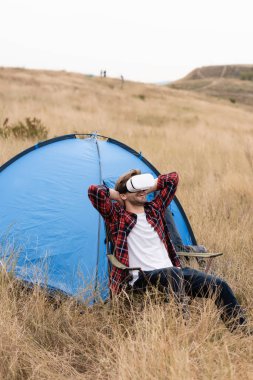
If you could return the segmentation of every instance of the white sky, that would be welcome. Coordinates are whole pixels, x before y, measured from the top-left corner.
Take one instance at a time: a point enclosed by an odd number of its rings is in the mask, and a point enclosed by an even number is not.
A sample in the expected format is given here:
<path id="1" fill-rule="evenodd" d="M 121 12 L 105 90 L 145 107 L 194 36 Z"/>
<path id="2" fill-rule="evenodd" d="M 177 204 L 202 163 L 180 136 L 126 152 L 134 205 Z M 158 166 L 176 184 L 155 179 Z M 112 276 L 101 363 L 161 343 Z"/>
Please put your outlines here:
<path id="1" fill-rule="evenodd" d="M 0 66 L 4 66 L 64 70 L 99 75 L 100 69 L 106 69 L 109 76 L 117 77 L 122 74 L 127 79 L 148 82 L 158 82 L 178 79 L 196 67 L 219 64 L 253 63 L 253 0 L 124 0 L 0 0 Z"/>

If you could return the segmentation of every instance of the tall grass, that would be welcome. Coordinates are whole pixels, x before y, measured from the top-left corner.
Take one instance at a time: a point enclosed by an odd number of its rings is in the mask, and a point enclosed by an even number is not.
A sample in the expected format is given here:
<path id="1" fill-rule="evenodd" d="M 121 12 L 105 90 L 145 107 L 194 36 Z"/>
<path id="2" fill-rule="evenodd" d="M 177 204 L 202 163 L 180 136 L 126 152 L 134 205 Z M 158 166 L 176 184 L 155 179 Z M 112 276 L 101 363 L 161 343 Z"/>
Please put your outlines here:
<path id="1" fill-rule="evenodd" d="M 252 374 L 252 339 L 239 334 L 231 335 L 219 320 L 219 315 L 211 300 L 194 301 L 190 306 L 191 318 L 186 323 L 173 304 L 156 303 L 148 294 L 141 305 L 130 305 L 121 299 L 111 304 L 98 304 L 93 307 L 77 305 L 74 300 L 66 300 L 55 308 L 53 303 L 49 302 L 41 289 L 36 288 L 31 291 L 21 290 L 15 280 L 10 280 L 2 275 L 0 292 L 1 302 L 1 339 L 0 349 L 1 357 L 0 376 L 4 379 L 89 379 L 93 378 L 102 379 L 167 379 L 204 379 L 209 378 L 234 379 L 240 376 L 244 379 L 250 379 Z"/>
<path id="2" fill-rule="evenodd" d="M 162 172 L 177 170 L 180 175 L 180 183 L 177 195 L 189 218 L 198 242 L 204 244 L 211 250 L 224 252 L 224 256 L 216 261 L 213 269 L 228 281 L 247 312 L 249 320 L 253 324 L 253 186 L 252 157 L 253 145 L 253 113 L 234 104 L 155 86 L 125 82 L 123 90 L 119 81 L 107 79 L 89 78 L 74 74 L 7 70 L 0 78 L 1 87 L 0 125 L 7 116 L 14 120 L 22 120 L 28 114 L 34 115 L 52 127 L 49 131 L 49 137 L 75 131 L 81 133 L 97 130 L 101 133 L 123 141 L 142 153 Z M 2 270 L 0 280 L 0 353 L 1 357 L 0 377 L 4 379 L 198 379 L 251 379 L 253 375 L 253 338 L 239 334 L 231 334 L 223 325 L 212 300 L 196 300 L 190 305 L 191 318 L 186 324 L 174 306 L 151 301 L 148 296 L 142 304 L 133 305 L 121 300 L 115 303 L 99 304 L 94 307 L 80 306 L 73 300 L 65 300 L 56 307 L 48 301 L 43 291 L 37 288 L 29 292 L 19 287 L 16 280 L 10 277 Z M 11 138 L 6 140 L 0 138 L 0 162 L 2 163 L 32 143 Z M 4 90 L 10 82 L 14 91 L 10 92 Z"/>

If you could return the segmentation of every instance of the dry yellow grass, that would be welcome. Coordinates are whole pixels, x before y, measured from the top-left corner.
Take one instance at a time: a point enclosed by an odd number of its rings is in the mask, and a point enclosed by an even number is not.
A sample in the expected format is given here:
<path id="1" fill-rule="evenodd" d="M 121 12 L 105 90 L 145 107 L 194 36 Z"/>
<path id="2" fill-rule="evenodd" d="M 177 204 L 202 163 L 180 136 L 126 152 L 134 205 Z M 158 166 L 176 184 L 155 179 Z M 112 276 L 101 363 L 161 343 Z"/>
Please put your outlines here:
<path id="1" fill-rule="evenodd" d="M 122 89 L 120 81 L 110 79 L 94 78 L 62 72 L 50 72 L 0 69 L 0 126 L 7 117 L 13 122 L 29 117 L 38 117 L 49 129 L 49 137 L 75 132 L 84 133 L 96 130 L 103 134 L 120 140 L 139 150 L 162 172 L 177 170 L 180 175 L 180 185 L 177 194 L 190 220 L 198 241 L 213 250 L 224 251 L 224 256 L 216 261 L 215 270 L 230 283 L 240 301 L 247 309 L 249 320 L 253 323 L 253 161 L 253 112 L 242 108 L 237 104 L 163 87 L 126 82 Z M 0 377 L 4 379 L 160 379 L 253 379 L 253 339 L 242 335 L 230 334 L 219 320 L 217 311 L 211 301 L 195 301 L 191 306 L 191 318 L 187 326 L 176 314 L 175 308 L 148 302 L 141 308 L 124 310 L 120 304 L 111 305 L 98 305 L 93 308 L 80 307 L 70 300 L 63 302 L 57 310 L 46 301 L 43 293 L 37 290 L 30 294 L 20 291 L 13 280 L 8 280 L 3 272 L 0 279 L 0 324 Z M 0 165 L 36 141 L 0 140 Z"/>

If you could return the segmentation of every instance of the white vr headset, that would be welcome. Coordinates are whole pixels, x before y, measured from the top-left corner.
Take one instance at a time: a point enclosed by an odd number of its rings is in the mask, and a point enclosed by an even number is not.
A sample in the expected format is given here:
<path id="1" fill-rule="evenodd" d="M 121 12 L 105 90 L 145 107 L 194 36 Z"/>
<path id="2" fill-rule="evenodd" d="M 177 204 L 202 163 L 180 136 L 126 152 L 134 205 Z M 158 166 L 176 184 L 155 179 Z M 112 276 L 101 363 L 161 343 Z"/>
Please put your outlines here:
<path id="1" fill-rule="evenodd" d="M 155 185 L 155 181 L 154 177 L 150 174 L 141 174 L 131 177 L 126 183 L 126 187 L 129 192 L 136 192 L 149 189 Z"/>

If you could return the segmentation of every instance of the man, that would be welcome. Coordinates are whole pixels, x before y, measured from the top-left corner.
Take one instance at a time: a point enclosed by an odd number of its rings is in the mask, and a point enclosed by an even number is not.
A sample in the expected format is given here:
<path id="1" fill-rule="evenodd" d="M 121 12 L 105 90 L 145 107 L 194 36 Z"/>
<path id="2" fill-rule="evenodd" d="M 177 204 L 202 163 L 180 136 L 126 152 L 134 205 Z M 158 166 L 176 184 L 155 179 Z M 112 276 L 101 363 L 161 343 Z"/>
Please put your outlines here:
<path id="1" fill-rule="evenodd" d="M 120 262 L 129 267 L 136 268 L 141 268 L 141 272 L 133 271 L 130 280 L 126 271 L 113 267 L 110 276 L 110 288 L 113 293 L 117 293 L 128 284 L 135 290 L 145 289 L 148 284 L 159 286 L 166 290 L 170 285 L 175 294 L 180 296 L 183 283 L 184 291 L 190 297 L 209 297 L 214 296 L 216 305 L 220 308 L 222 320 L 230 325 L 231 331 L 239 326 L 245 325 L 246 321 L 241 308 L 228 284 L 219 278 L 190 268 L 181 268 L 180 262 L 173 245 L 165 219 L 165 211 L 175 195 L 178 183 L 178 176 L 176 172 L 161 175 L 155 180 L 151 174 L 141 174 L 140 170 L 135 169 L 121 176 L 117 181 L 114 189 L 110 189 L 103 185 L 90 185 L 88 195 L 93 205 L 97 209 L 104 219 L 115 249 L 115 256 Z M 159 192 L 153 201 L 147 202 L 146 197 L 149 192 Z"/>

